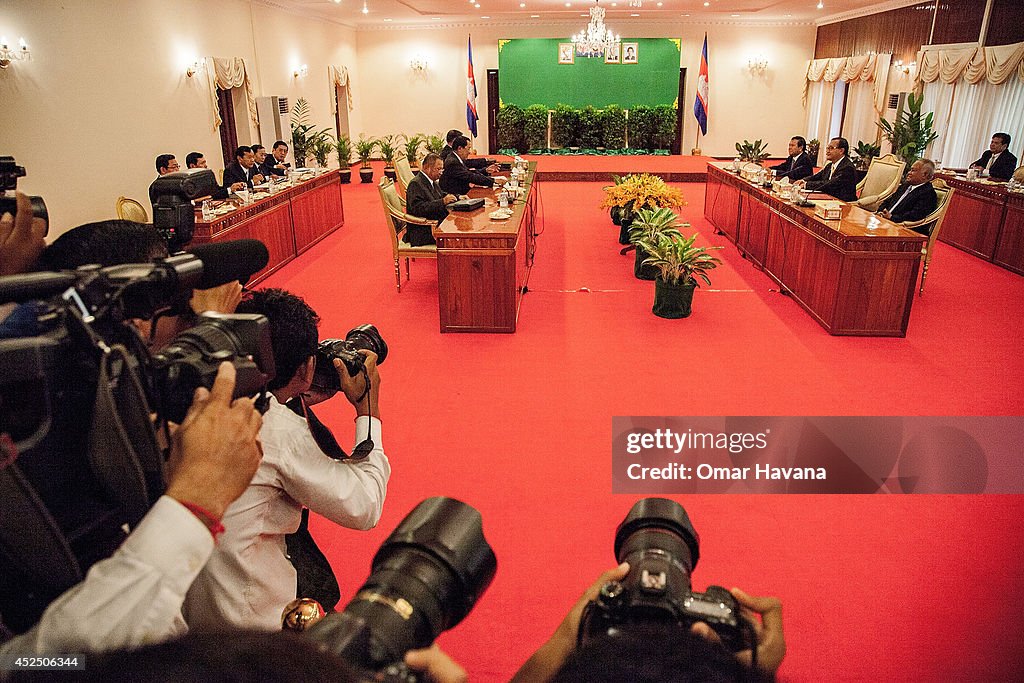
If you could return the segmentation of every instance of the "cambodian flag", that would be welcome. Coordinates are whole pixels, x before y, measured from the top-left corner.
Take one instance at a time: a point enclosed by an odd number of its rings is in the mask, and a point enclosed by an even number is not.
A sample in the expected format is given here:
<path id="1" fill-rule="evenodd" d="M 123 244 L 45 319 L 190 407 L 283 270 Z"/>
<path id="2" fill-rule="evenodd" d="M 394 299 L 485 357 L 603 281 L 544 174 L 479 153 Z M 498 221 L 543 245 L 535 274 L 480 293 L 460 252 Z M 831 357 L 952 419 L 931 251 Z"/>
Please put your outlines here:
<path id="1" fill-rule="evenodd" d="M 698 77 L 696 97 L 693 110 L 696 119 L 703 135 L 707 134 L 708 101 L 709 83 L 707 34 L 705 34 Z"/>
<path id="2" fill-rule="evenodd" d="M 467 107 L 466 112 L 468 129 L 472 134 L 473 138 L 477 137 L 477 123 L 478 119 L 477 106 L 477 91 L 475 81 L 473 63 L 471 37 L 470 35 L 468 42 L 468 70 L 466 87 L 467 89 Z"/>

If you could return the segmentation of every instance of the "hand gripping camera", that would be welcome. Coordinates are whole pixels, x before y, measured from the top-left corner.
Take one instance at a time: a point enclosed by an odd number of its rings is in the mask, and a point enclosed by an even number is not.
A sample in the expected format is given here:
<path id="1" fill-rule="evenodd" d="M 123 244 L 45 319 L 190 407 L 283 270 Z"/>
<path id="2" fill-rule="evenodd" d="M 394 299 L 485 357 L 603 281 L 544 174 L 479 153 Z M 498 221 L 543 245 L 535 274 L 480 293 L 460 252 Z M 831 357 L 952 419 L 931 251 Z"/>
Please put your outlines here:
<path id="1" fill-rule="evenodd" d="M 387 356 L 389 348 L 374 325 L 364 324 L 349 330 L 344 339 L 326 339 L 320 342 L 315 357 L 315 368 L 312 386 L 321 391 L 341 391 L 340 381 L 333 365 L 333 358 L 341 359 L 351 377 L 355 377 L 363 369 L 365 358 L 358 350 L 362 349 L 373 351 L 377 356 L 377 365 L 382 364 Z"/>
<path id="2" fill-rule="evenodd" d="M 307 632 L 329 652 L 372 674 L 367 680 L 398 681 L 405 682 L 418 680 L 402 663 L 405 653 L 413 649 L 428 647 L 440 633 L 457 625 L 472 609 L 490 584 L 496 571 L 496 557 L 483 534 L 481 514 L 471 506 L 451 498 L 435 497 L 421 502 L 397 527 L 378 550 L 373 560 L 371 574 L 344 611 L 323 618 Z"/>
<path id="3" fill-rule="evenodd" d="M 725 647 L 734 652 L 756 647 L 756 635 L 751 624 L 740 615 L 740 607 L 734 597 L 723 587 L 710 585 L 705 593 L 691 591 L 690 575 L 699 558 L 699 539 L 683 507 L 674 501 L 658 498 L 647 498 L 637 502 L 617 529 L 614 548 L 617 561 L 630 563 L 629 572 L 622 582 L 612 581 L 602 587 L 597 599 L 587 604 L 581 618 L 578 640 L 581 645 L 593 637 L 604 634 L 610 635 L 636 627 L 655 624 L 672 624 L 686 630 L 698 622 L 705 622 L 717 633 Z"/>

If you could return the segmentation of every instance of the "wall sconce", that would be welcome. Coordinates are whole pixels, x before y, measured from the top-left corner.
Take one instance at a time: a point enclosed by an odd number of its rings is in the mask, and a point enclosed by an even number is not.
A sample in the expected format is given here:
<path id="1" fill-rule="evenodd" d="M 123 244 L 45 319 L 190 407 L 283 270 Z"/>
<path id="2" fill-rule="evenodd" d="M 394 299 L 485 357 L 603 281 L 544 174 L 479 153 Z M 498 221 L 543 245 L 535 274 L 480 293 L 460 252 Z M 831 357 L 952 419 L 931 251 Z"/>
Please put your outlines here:
<path id="1" fill-rule="evenodd" d="M 205 60 L 197 58 L 186 68 L 186 77 L 191 78 L 198 74 L 205 72 Z"/>
<path id="2" fill-rule="evenodd" d="M 429 65 L 427 58 L 421 54 L 417 54 L 409 61 L 410 68 L 416 73 L 420 74 L 426 71 Z"/>
<path id="3" fill-rule="evenodd" d="M 903 60 L 897 60 L 893 63 L 893 67 L 905 74 L 909 75 L 911 71 L 917 68 L 916 61 L 913 61 L 908 64 L 904 64 Z"/>
<path id="4" fill-rule="evenodd" d="M 19 39 L 19 45 L 17 49 L 11 48 L 9 45 L 6 37 L 0 37 L 0 68 L 5 69 L 10 65 L 12 61 L 26 61 L 31 59 L 31 53 L 23 37 Z"/>
<path id="5" fill-rule="evenodd" d="M 748 69 L 754 74 L 760 74 L 767 70 L 768 64 L 768 60 L 766 56 L 762 55 L 748 57 Z"/>
<path id="6" fill-rule="evenodd" d="M 293 78 L 305 78 L 308 74 L 308 67 L 305 63 L 300 66 L 295 67 L 293 74 Z"/>

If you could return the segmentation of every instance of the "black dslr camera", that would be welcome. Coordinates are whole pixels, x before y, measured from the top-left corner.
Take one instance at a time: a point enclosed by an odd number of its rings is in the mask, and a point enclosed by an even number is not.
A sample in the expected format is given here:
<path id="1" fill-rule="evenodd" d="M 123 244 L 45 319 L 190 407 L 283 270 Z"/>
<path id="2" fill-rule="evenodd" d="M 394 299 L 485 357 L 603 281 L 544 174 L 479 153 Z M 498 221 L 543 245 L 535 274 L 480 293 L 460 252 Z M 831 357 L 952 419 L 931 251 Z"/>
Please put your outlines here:
<path id="1" fill-rule="evenodd" d="M 0 301 L 20 304 L 0 325 L 0 432 L 9 447 L 0 462 L 0 609 L 6 625 L 18 633 L 32 626 L 53 599 L 81 580 L 91 564 L 112 554 L 165 490 L 165 456 L 157 440 L 157 427 L 182 419 L 198 386 L 211 387 L 220 361 L 231 361 L 238 370 L 234 397 L 262 394 L 274 373 L 268 321 L 262 315 L 205 316 L 198 325 L 182 333 L 153 359 L 137 331 L 126 322 L 130 318 L 148 318 L 195 285 L 203 273 L 203 263 L 193 255 L 181 254 L 157 262 L 0 277 Z"/>
<path id="2" fill-rule="evenodd" d="M 428 647 L 440 633 L 457 625 L 471 610 L 490 584 L 496 571 L 496 557 L 483 535 L 481 514 L 471 506 L 451 498 L 435 497 L 421 502 L 406 517 L 382 545 L 373 559 L 371 575 L 342 613 L 328 615 L 307 631 L 324 649 L 369 673 L 368 680 L 415 682 L 416 676 L 402 663 L 405 653 L 413 649 Z"/>
<path id="3" fill-rule="evenodd" d="M 369 350 L 377 354 L 377 365 L 382 364 L 387 357 L 388 347 L 375 326 L 367 323 L 356 327 L 349 331 L 344 339 L 326 339 L 320 342 L 315 357 L 315 368 L 312 386 L 321 391 L 341 391 L 340 381 L 333 365 L 333 359 L 337 358 L 342 360 L 350 376 L 354 377 L 363 369 L 365 358 L 358 350 L 363 349 Z"/>
<path id="4" fill-rule="evenodd" d="M 7 212 L 15 216 L 17 212 L 16 200 L 13 194 L 17 187 L 17 179 L 26 175 L 25 168 L 16 164 L 14 157 L 10 156 L 0 156 L 0 216 Z M 48 226 L 48 213 L 44 202 L 40 196 L 29 196 L 34 217 L 46 220 Z"/>
<path id="5" fill-rule="evenodd" d="M 581 645 L 594 636 L 617 633 L 631 628 L 657 624 L 670 624 L 686 630 L 698 622 L 705 622 L 717 633 L 725 647 L 734 652 L 756 648 L 756 635 L 751 624 L 740 615 L 740 606 L 727 589 L 710 585 L 705 593 L 691 591 L 690 575 L 699 558 L 699 539 L 683 507 L 674 501 L 658 498 L 648 498 L 637 502 L 617 529 L 614 548 L 617 561 L 630 563 L 629 572 L 622 582 L 612 581 L 602 587 L 597 599 L 587 604 L 581 617 L 578 640 Z"/>

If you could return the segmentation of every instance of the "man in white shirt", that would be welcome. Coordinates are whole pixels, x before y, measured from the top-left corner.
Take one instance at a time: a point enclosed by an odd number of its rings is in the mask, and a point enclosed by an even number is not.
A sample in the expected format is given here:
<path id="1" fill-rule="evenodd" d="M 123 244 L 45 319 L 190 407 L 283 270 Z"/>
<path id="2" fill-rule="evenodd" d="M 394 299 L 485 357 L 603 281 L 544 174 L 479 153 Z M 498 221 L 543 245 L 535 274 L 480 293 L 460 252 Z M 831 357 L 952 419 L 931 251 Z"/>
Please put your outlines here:
<path id="1" fill-rule="evenodd" d="M 337 461 L 319 449 L 306 421 L 284 404 L 309 392 L 314 373 L 318 316 L 301 298 L 276 288 L 253 292 L 251 300 L 241 302 L 237 312 L 265 314 L 269 319 L 277 377 L 268 385 L 272 395 L 260 434 L 265 458 L 248 489 L 228 510 L 223 521 L 227 529 L 209 562 L 190 590 L 185 603 L 185 617 L 191 629 L 209 631 L 238 627 L 272 631 L 281 629 L 282 610 L 296 595 L 296 571 L 286 555 L 285 536 L 298 530 L 303 506 L 347 528 L 370 529 L 380 518 L 391 468 L 382 448 L 378 401 L 380 379 L 376 366 L 376 355 L 366 350 L 365 373 L 352 377 L 339 359 L 334 362 L 343 393 L 356 410 L 356 458 Z"/>
<path id="2" fill-rule="evenodd" d="M 245 490 L 261 458 L 257 437 L 262 422 L 251 398 L 231 399 L 236 376 L 232 364 L 222 363 L 211 391 L 198 389 L 187 417 L 173 435 L 168 488 L 113 556 L 93 564 L 85 579 L 52 602 L 32 629 L 0 645 L 0 661 L 18 655 L 32 655 L 93 652 L 143 646 L 183 635 L 187 630 L 181 615 L 182 602 L 189 587 L 213 551 L 216 537 L 222 530 L 220 520 L 226 508 Z"/>

